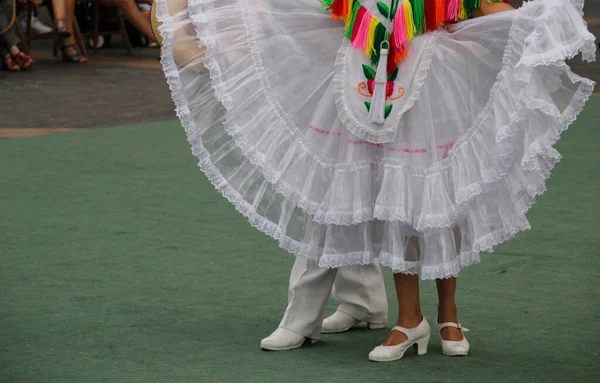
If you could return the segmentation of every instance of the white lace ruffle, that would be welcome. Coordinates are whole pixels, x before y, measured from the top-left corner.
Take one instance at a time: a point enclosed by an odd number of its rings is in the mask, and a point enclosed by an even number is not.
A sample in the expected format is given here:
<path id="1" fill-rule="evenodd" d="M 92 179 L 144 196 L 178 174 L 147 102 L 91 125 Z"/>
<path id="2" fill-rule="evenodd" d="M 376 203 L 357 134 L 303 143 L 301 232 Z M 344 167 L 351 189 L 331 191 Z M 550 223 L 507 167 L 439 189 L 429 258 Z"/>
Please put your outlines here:
<path id="1" fill-rule="evenodd" d="M 293 253 L 317 260 L 322 267 L 339 267 L 370 263 L 377 259 L 397 272 L 418 273 L 425 279 L 456 276 L 461 268 L 479 261 L 479 251 L 486 251 L 530 226 L 524 216 L 536 197 L 545 190 L 544 183 L 560 156 L 552 147 L 561 134 L 573 121 L 592 91 L 593 83 L 570 72 L 563 60 L 581 51 L 591 60 L 594 50 L 593 38 L 576 24 L 562 35 L 573 40 L 567 45 L 556 39 L 557 49 L 531 44 L 547 36 L 536 21 L 572 16 L 562 8 L 529 4 L 514 17 L 504 53 L 503 63 L 486 105 L 466 133 L 457 140 L 445 159 L 425 168 L 402 162 L 399 158 L 371 155 L 359 161 L 338 162 L 313 144 L 278 98 L 272 82 L 273 74 L 265 66 L 256 31 L 261 30 L 253 15 L 250 1 L 237 1 L 235 6 L 220 6 L 221 1 L 190 1 L 189 10 L 174 15 L 169 13 L 168 0 L 160 0 L 157 6 L 164 42 L 162 63 L 181 119 L 200 166 L 213 184 L 257 228 L 278 240 L 281 247 Z M 208 48 L 206 57 L 199 55 L 185 63 L 174 62 L 178 30 L 195 28 L 198 40 Z M 535 97 L 540 89 L 560 89 L 557 85 L 566 82 L 572 90 L 568 104 L 559 106 L 547 97 Z M 200 61 L 210 70 L 211 82 L 202 80 L 190 67 Z M 421 255 L 411 260 L 409 238 L 418 237 Z M 223 52 L 241 50 L 238 58 L 225 62 Z M 534 6 L 544 10 L 534 19 L 531 14 Z M 223 47 L 223 35 L 229 36 L 229 46 Z M 316 100 L 327 100 L 327 92 L 323 91 Z M 327 68 L 320 68 L 327 78 Z M 345 140 L 347 132 L 339 133 Z M 338 54 L 338 66 L 343 65 Z"/>

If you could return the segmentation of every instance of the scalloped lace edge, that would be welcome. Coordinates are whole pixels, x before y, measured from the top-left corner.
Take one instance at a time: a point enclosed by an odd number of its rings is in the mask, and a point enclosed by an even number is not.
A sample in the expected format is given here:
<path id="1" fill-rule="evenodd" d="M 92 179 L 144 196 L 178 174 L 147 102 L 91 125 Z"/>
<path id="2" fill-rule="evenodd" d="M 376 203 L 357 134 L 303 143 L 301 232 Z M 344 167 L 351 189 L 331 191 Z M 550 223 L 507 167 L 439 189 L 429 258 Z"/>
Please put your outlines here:
<path id="1" fill-rule="evenodd" d="M 478 249 L 460 254 L 458 260 L 439 265 L 423 266 L 421 262 L 417 262 L 413 265 L 385 252 L 380 252 L 378 256 L 374 256 L 372 251 L 359 252 L 350 254 L 324 254 L 324 249 L 311 246 L 287 237 L 279 226 L 266 219 L 256 212 L 256 208 L 247 202 L 243 198 L 227 181 L 211 161 L 209 152 L 204 148 L 201 138 L 197 136 L 193 120 L 189 110 L 181 81 L 173 55 L 172 39 L 173 33 L 173 17 L 169 15 L 168 7 L 165 1 L 157 2 L 161 24 L 159 30 L 164 39 L 162 63 L 167 81 L 176 107 L 176 111 L 186 132 L 193 153 L 199 160 L 199 166 L 214 187 L 228 200 L 232 203 L 236 210 L 246 217 L 253 227 L 277 240 L 281 248 L 293 254 L 317 261 L 321 267 L 344 267 L 370 263 L 378 259 L 382 265 L 390 267 L 396 272 L 420 274 L 422 279 L 446 278 L 456 276 L 461 268 L 479 262 L 479 251 L 491 252 L 496 246 L 513 237 L 521 231 L 529 229 L 529 225 L 524 217 L 506 222 L 510 229 L 504 229 L 491 233 L 474 241 L 474 247 Z M 569 127 L 593 91 L 589 90 L 581 95 L 572 108 L 572 112 L 567 119 L 568 123 L 561 131 Z M 211 79 L 215 80 L 212 69 L 217 67 L 214 59 L 204 62 L 210 72 Z M 210 48 L 208 39 L 200 39 L 202 45 Z M 213 83 L 214 92 L 219 94 L 219 86 Z M 218 100 L 227 108 L 227 99 Z M 592 87 L 594 82 L 587 80 Z M 524 214 L 529 207 L 524 207 Z"/>

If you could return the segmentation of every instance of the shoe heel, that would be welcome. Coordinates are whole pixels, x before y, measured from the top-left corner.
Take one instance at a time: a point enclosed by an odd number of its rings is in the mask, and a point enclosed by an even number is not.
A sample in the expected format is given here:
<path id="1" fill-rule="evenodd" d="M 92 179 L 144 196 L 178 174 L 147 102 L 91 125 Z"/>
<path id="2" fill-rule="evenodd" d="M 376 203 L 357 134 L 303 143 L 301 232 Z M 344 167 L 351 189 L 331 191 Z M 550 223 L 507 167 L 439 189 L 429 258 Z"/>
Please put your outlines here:
<path id="1" fill-rule="evenodd" d="M 386 324 L 387 323 L 368 323 L 368 328 L 371 330 L 376 330 L 385 328 Z"/>
<path id="2" fill-rule="evenodd" d="M 413 347 L 414 347 L 415 351 L 418 355 L 423 355 L 427 354 L 429 339 L 430 341 L 430 335 L 428 335 L 418 340 L 417 340 Z"/>

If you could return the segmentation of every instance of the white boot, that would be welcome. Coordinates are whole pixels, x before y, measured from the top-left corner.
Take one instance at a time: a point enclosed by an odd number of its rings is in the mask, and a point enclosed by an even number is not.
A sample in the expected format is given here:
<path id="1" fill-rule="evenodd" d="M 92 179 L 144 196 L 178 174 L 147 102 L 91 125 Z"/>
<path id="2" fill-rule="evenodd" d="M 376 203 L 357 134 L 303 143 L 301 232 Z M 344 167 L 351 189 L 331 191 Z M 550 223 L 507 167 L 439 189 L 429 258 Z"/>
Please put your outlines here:
<path id="1" fill-rule="evenodd" d="M 311 343 L 316 343 L 318 340 L 307 338 L 292 331 L 281 328 L 277 328 L 271 335 L 263 339 L 260 344 L 260 347 L 265 350 L 276 351 L 292 350 L 301 347 L 307 340 Z"/>
<path id="2" fill-rule="evenodd" d="M 321 332 L 326 334 L 331 333 L 340 333 L 345 332 L 349 330 L 363 321 L 357 319 L 342 311 L 337 310 L 334 314 L 324 319 L 322 325 L 322 330 Z M 373 323 L 367 322 L 368 328 L 372 330 L 385 328 L 385 323 Z"/>
<path id="3" fill-rule="evenodd" d="M 466 328 L 462 327 L 460 323 L 447 322 L 441 324 L 437 323 L 437 326 L 440 333 L 442 352 L 444 355 L 451 356 L 464 356 L 468 355 L 470 345 L 463 333 L 463 339 L 460 341 L 448 341 L 443 339 L 441 335 L 442 329 L 446 327 L 453 327 L 458 328 L 461 332 L 465 332 L 470 331 Z"/>
<path id="4" fill-rule="evenodd" d="M 399 331 L 405 334 L 408 339 L 400 344 L 392 346 L 379 346 L 372 350 L 369 355 L 369 360 L 379 362 L 387 362 L 397 360 L 402 358 L 407 350 L 412 346 L 414 346 L 418 355 L 423 355 L 427 353 L 427 349 L 430 336 L 430 326 L 424 316 L 423 319 L 417 327 L 409 329 L 398 326 L 395 326 L 391 331 Z"/>

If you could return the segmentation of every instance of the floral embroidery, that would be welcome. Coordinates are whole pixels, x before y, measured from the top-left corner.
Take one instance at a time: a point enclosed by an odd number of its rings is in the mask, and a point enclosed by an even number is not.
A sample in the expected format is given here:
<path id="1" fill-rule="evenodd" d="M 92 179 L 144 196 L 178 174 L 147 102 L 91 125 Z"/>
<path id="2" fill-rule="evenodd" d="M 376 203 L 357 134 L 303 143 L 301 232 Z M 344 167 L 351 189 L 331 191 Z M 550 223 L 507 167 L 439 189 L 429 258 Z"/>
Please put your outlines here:
<path id="1" fill-rule="evenodd" d="M 374 69 L 368 65 L 363 64 L 363 72 L 368 81 L 359 82 L 358 87 L 358 92 L 361 96 L 371 98 L 375 87 L 375 79 L 376 73 Z M 389 76 L 386 85 L 386 99 L 394 101 L 399 99 L 404 96 L 405 91 L 403 87 L 398 87 L 398 93 L 394 96 L 395 88 L 395 83 L 398 73 L 398 68 Z M 393 109 L 393 105 L 386 105 L 385 114 L 386 119 Z M 369 102 L 365 102 L 365 106 L 369 112 L 372 103 Z"/>

